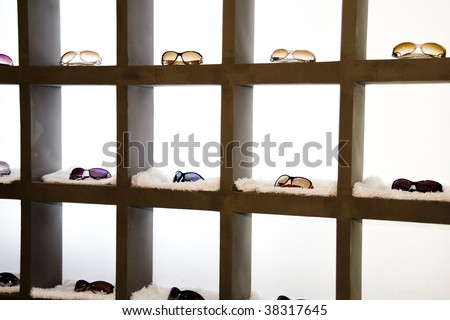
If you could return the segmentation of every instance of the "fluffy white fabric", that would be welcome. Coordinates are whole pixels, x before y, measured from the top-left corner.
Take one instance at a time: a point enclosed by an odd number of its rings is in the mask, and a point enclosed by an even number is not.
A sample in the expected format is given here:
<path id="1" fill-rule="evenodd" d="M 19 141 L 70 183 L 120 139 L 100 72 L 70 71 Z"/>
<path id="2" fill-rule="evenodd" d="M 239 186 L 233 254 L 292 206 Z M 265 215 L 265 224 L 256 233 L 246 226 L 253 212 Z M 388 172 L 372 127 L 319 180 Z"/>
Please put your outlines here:
<path id="1" fill-rule="evenodd" d="M 11 174 L 3 176 L 0 176 L 0 184 L 10 184 L 15 181 L 20 181 L 20 169 L 13 169 L 15 168 L 11 169 Z"/>
<path id="2" fill-rule="evenodd" d="M 1 287 L 0 285 L 0 294 L 12 294 L 19 293 L 20 291 L 20 285 L 16 285 L 18 286 L 5 287 Z"/>
<path id="3" fill-rule="evenodd" d="M 51 299 L 58 300 L 62 299 L 69 300 L 111 300 L 115 299 L 115 293 L 106 295 L 100 294 L 95 294 L 91 292 L 75 292 L 74 288 L 76 281 L 69 280 L 53 288 L 32 288 L 30 295 L 34 298 L 39 299 Z M 154 285 L 149 285 L 131 294 L 131 300 L 167 300 L 170 290 L 170 288 Z M 179 287 L 181 291 L 187 289 L 193 290 L 199 293 L 207 300 L 217 300 L 219 297 L 218 293 L 196 288 L 186 288 Z M 262 298 L 258 294 L 252 293 L 250 300 L 261 300 Z"/>
<path id="4" fill-rule="evenodd" d="M 430 192 L 426 193 L 418 192 L 411 192 L 391 189 L 392 182 L 387 182 L 376 176 L 372 176 L 365 179 L 361 182 L 354 183 L 353 192 L 353 196 L 357 197 L 374 198 L 399 199 L 410 200 L 419 200 L 442 201 L 450 201 L 450 187 L 443 186 L 443 192 L 436 192 L 434 193 Z"/>
<path id="5" fill-rule="evenodd" d="M 215 191 L 219 190 L 220 186 L 220 182 L 219 178 L 215 178 L 200 180 L 194 182 L 174 183 L 172 182 L 173 176 L 169 177 L 159 170 L 155 168 L 152 168 L 146 171 L 140 172 L 133 176 L 131 180 L 131 185 L 135 187 L 153 188 L 160 189 L 176 190 L 191 191 Z"/>
<path id="6" fill-rule="evenodd" d="M 235 185 L 238 190 L 245 192 L 272 193 L 294 194 L 308 196 L 336 196 L 337 192 L 337 185 L 336 181 L 322 180 L 314 180 L 313 183 L 314 189 L 294 188 L 287 188 L 275 187 L 273 186 L 274 182 L 272 181 L 266 181 L 256 180 L 248 178 L 243 178 L 235 180 Z"/>
<path id="7" fill-rule="evenodd" d="M 41 178 L 43 182 L 50 183 L 74 184 L 85 185 L 116 185 L 116 179 L 115 175 L 110 178 L 102 179 L 98 180 L 90 178 L 90 177 L 83 180 L 70 180 L 69 177 L 71 172 L 74 167 L 66 170 L 62 170 L 52 173 L 45 175 Z"/>
<path id="8" fill-rule="evenodd" d="M 53 299 L 58 300 L 62 299 L 69 300 L 115 300 L 115 293 L 104 295 L 106 294 L 96 294 L 92 292 L 75 292 L 74 288 L 76 281 L 69 280 L 60 285 L 53 288 L 39 288 L 33 287 L 30 293 L 31 297 L 38 299 Z"/>
<path id="9" fill-rule="evenodd" d="M 136 292 L 131 295 L 131 300 L 167 300 L 170 290 L 170 288 L 163 287 L 155 285 L 149 285 Z M 193 290 L 197 292 L 205 298 L 205 300 L 218 300 L 220 294 L 209 291 L 197 288 L 187 288 L 179 287 L 180 290 L 187 290 L 185 289 Z M 264 300 L 259 294 L 255 293 L 251 293 L 250 300 Z"/>

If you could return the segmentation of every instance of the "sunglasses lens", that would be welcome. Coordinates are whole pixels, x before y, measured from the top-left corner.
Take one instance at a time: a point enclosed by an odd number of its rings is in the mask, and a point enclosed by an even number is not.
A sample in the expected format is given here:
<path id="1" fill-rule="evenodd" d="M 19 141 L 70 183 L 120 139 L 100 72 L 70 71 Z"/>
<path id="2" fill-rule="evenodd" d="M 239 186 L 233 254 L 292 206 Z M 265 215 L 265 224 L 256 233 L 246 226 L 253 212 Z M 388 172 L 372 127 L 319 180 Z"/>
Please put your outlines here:
<path id="1" fill-rule="evenodd" d="M 429 55 L 435 57 L 445 57 L 446 53 L 446 50 L 441 45 L 434 43 L 424 43 L 421 47 L 424 54 Z"/>
<path id="2" fill-rule="evenodd" d="M 283 59 L 287 56 L 289 52 L 285 49 L 278 49 L 273 52 L 271 56 L 271 61 L 277 61 Z"/>
<path id="3" fill-rule="evenodd" d="M 177 170 L 173 179 L 173 182 L 180 182 L 182 178 L 183 175 L 182 172 L 178 171 Z"/>
<path id="4" fill-rule="evenodd" d="M 5 162 L 4 161 L 0 161 L 0 176 L 7 175 L 9 175 L 11 172 L 9 165 Z"/>
<path id="5" fill-rule="evenodd" d="M 107 282 L 103 281 L 94 281 L 96 282 L 92 282 L 89 286 L 89 289 L 95 293 L 106 294 L 108 294 L 113 293 L 114 287 L 113 285 Z"/>
<path id="6" fill-rule="evenodd" d="M 66 64 L 70 62 L 70 61 L 74 59 L 74 58 L 77 54 L 77 53 L 73 51 L 68 51 L 70 52 L 66 52 L 61 58 L 61 62 L 62 64 Z"/>
<path id="7" fill-rule="evenodd" d="M 176 52 L 172 51 L 166 51 L 162 56 L 162 64 L 164 65 L 168 65 L 173 64 L 176 60 L 178 56 L 178 55 Z"/>
<path id="8" fill-rule="evenodd" d="M 185 64 L 200 64 L 202 61 L 202 57 L 198 52 L 192 51 L 185 51 L 187 52 L 183 52 L 181 56 Z"/>
<path id="9" fill-rule="evenodd" d="M 11 66 L 13 65 L 13 61 L 12 60 L 9 56 L 2 54 L 0 54 L 0 64 L 2 65 L 6 65 Z"/>
<path id="10" fill-rule="evenodd" d="M 394 181 L 392 185 L 392 189 L 397 189 L 407 191 L 410 189 L 412 184 L 411 181 L 410 181 L 406 179 L 398 179 Z"/>
<path id="11" fill-rule="evenodd" d="M 89 170 L 89 174 L 91 178 L 96 179 L 103 179 L 111 177 L 111 174 L 107 170 L 100 168 L 94 168 Z"/>
<path id="12" fill-rule="evenodd" d="M 312 185 L 311 181 L 308 180 L 308 179 L 300 177 L 295 177 L 297 178 L 293 178 L 292 182 L 292 186 L 296 187 L 305 188 L 310 188 Z"/>
<path id="13" fill-rule="evenodd" d="M 83 174 L 85 170 L 86 169 L 81 168 L 77 167 L 79 168 L 74 168 L 70 174 L 69 180 L 75 180 L 82 179 Z"/>
<path id="14" fill-rule="evenodd" d="M 188 181 L 193 182 L 199 180 L 204 180 L 199 174 L 192 172 L 187 172 L 189 173 L 185 173 L 184 176 L 185 181 Z"/>
<path id="15" fill-rule="evenodd" d="M 315 61 L 315 57 L 313 53 L 309 51 L 305 50 L 297 50 L 292 53 L 292 56 L 297 60 L 308 62 L 313 62 Z"/>
<path id="16" fill-rule="evenodd" d="M 408 42 L 403 42 L 405 43 L 401 43 L 394 47 L 392 56 L 393 55 L 395 57 L 401 57 L 408 54 L 412 54 L 416 49 L 416 45 L 414 43 Z"/>
<path id="17" fill-rule="evenodd" d="M 81 60 L 82 60 L 88 63 L 94 64 L 100 61 L 100 58 L 99 54 L 93 51 L 86 50 L 81 52 L 80 55 Z"/>
<path id="18" fill-rule="evenodd" d="M 83 292 L 87 290 L 89 286 L 89 283 L 85 280 L 78 280 L 75 285 L 74 290 L 76 292 Z"/>
<path id="19" fill-rule="evenodd" d="M 435 181 L 429 180 L 424 180 L 416 183 L 416 187 L 417 191 L 424 192 L 442 192 L 443 190 L 442 185 L 439 183 Z"/>
<path id="20" fill-rule="evenodd" d="M 18 285 L 20 281 L 19 280 L 14 274 L 7 272 L 2 272 L 4 273 L 0 273 L 0 286 L 6 287 Z"/>
<path id="21" fill-rule="evenodd" d="M 274 186 L 282 186 L 286 185 L 286 184 L 290 179 L 291 178 L 287 175 L 283 175 L 279 177 L 275 183 Z"/>

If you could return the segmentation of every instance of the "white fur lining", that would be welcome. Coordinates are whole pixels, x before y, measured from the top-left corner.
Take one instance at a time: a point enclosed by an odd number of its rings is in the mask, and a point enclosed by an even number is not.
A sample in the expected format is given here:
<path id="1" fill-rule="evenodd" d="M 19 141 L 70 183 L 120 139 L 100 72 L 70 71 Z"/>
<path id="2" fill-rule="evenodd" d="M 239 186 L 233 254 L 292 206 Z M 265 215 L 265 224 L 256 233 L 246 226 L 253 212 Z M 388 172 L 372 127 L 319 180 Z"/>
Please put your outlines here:
<path id="1" fill-rule="evenodd" d="M 387 182 L 376 176 L 372 176 L 365 179 L 361 182 L 355 183 L 353 189 L 353 196 L 357 197 L 374 198 L 396 199 L 405 200 L 418 200 L 441 201 L 450 201 L 450 187 L 446 186 L 443 186 L 443 192 L 436 192 L 434 193 L 430 192 L 426 193 L 418 192 L 411 192 L 399 190 L 395 190 L 391 189 L 392 182 Z"/>

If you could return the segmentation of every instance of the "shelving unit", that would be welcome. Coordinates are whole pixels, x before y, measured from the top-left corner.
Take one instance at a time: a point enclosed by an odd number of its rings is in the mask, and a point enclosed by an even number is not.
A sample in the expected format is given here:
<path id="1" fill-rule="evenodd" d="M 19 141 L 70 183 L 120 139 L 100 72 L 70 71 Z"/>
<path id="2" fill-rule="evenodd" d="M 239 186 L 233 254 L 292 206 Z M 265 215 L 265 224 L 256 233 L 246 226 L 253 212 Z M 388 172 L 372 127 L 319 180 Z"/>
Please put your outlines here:
<path id="1" fill-rule="evenodd" d="M 152 282 L 152 207 L 207 210 L 220 212 L 220 299 L 248 299 L 251 288 L 251 247 L 252 213 L 333 218 L 336 222 L 336 299 L 361 299 L 362 221 L 366 219 L 445 224 L 450 224 L 450 202 L 356 198 L 352 196 L 352 185 L 363 178 L 365 84 L 373 83 L 450 82 L 450 59 L 409 60 L 365 60 L 368 0 L 342 0 L 341 61 L 304 64 L 253 64 L 254 0 L 223 0 L 223 45 L 222 64 L 213 65 L 165 67 L 153 65 L 151 30 L 152 0 L 117 0 L 117 65 L 91 68 L 75 67 L 67 68 L 56 66 L 60 56 L 59 33 L 59 0 L 18 0 L 20 66 L 0 69 L 0 84 L 15 84 L 20 86 L 21 115 L 21 181 L 10 185 L 0 185 L 0 198 L 20 200 L 22 205 L 21 226 L 21 295 L 1 295 L 0 298 L 14 298 L 29 299 L 31 287 L 52 287 L 62 282 L 62 202 L 115 205 L 117 209 L 116 258 L 116 299 L 129 299 L 131 294 Z M 143 169 L 137 167 L 137 156 L 128 150 L 128 141 L 123 141 L 123 132 L 130 132 L 135 140 L 144 142 L 153 137 L 153 130 L 149 119 L 153 119 L 153 87 L 157 85 L 174 85 L 200 84 L 221 86 L 221 144 L 226 145 L 235 140 L 252 141 L 252 86 L 258 84 L 312 84 L 335 84 L 340 86 L 339 138 L 351 142 L 341 150 L 340 156 L 349 166 L 340 166 L 338 172 L 337 197 L 326 197 L 249 193 L 237 192 L 234 187 L 235 178 L 251 177 L 251 169 L 228 165 L 240 161 L 229 149 L 223 156 L 224 163 L 220 171 L 220 190 L 216 192 L 190 192 L 134 188 L 130 186 L 130 177 Z M 61 169 L 61 125 L 57 120 L 61 113 L 61 84 L 114 85 L 117 89 L 117 141 L 123 142 L 117 152 L 130 169 L 123 164 L 117 168 L 117 186 L 50 185 L 40 182 L 41 176 Z M 35 127 L 38 123 L 45 130 L 38 135 Z"/>

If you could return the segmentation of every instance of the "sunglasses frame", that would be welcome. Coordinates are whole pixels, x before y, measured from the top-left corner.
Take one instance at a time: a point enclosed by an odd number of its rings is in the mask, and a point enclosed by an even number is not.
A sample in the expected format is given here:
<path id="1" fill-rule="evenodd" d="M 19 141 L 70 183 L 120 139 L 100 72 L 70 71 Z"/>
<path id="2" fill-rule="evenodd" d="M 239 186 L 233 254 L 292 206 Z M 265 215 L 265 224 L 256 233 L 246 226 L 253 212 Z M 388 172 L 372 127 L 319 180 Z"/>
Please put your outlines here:
<path id="1" fill-rule="evenodd" d="M 446 57 L 446 49 L 441 45 L 437 43 L 432 42 L 428 42 L 421 44 L 416 44 L 412 42 L 404 42 L 397 44 L 393 49 L 392 53 L 392 57 L 401 59 L 402 58 L 406 58 L 411 57 L 409 58 L 418 57 L 423 57 L 438 58 L 442 58 Z M 433 45 L 438 47 L 442 49 L 442 53 L 437 55 L 430 54 L 423 51 L 423 46 L 425 46 L 426 45 Z M 411 45 L 415 46 L 415 49 L 411 52 L 410 52 L 403 54 L 399 53 L 397 48 L 401 46 L 403 45 L 403 46 L 407 45 Z M 423 54 L 417 53 L 413 53 L 419 48 L 422 53 Z"/>
<path id="2" fill-rule="evenodd" d="M 104 281 L 96 281 L 89 283 L 88 281 L 84 280 L 78 280 L 75 285 L 74 287 L 74 291 L 77 292 L 84 292 L 89 290 L 90 291 L 95 294 L 109 294 L 114 292 L 114 287 L 111 283 Z"/>
<path id="3" fill-rule="evenodd" d="M 102 60 L 101 56 L 96 52 L 91 50 L 85 50 L 81 51 L 69 51 L 63 54 L 60 59 L 60 65 L 63 66 L 97 66 L 101 64 Z M 94 62 L 87 61 L 82 58 L 82 54 L 87 52 L 92 53 L 98 56 L 98 59 Z M 74 54 L 74 56 L 66 62 L 63 61 L 64 57 L 69 54 Z M 81 62 L 79 61 L 75 62 L 71 62 L 78 56 L 80 58 Z"/>
<path id="4" fill-rule="evenodd" d="M 15 286 L 20 284 L 20 280 L 18 277 L 11 273 L 7 272 L 4 272 L 0 273 L 0 287 L 10 287 Z"/>
<path id="5" fill-rule="evenodd" d="M 415 192 L 423 192 L 421 193 L 430 192 L 443 192 L 443 186 L 439 182 L 432 180 L 423 180 L 417 181 L 415 182 L 405 178 L 399 178 L 392 182 L 391 189 L 404 191 Z M 418 185 L 421 183 L 425 183 L 423 182 L 430 182 L 436 184 L 437 189 L 435 190 L 422 190 L 418 189 Z M 409 183 L 410 185 L 408 189 L 401 188 L 399 187 L 395 187 L 395 184 L 399 181 L 405 181 Z M 411 189 L 414 185 L 416 189 Z"/>
<path id="6" fill-rule="evenodd" d="M 186 172 L 184 173 L 180 171 L 176 171 L 173 181 L 174 183 L 185 182 L 194 182 L 200 180 L 204 180 L 204 178 L 199 174 L 195 172 Z M 199 179 L 193 180 L 186 180 L 185 176 L 189 174 L 193 174 L 199 177 Z"/>
<path id="7" fill-rule="evenodd" d="M 0 177 L 3 176 L 9 175 L 11 174 L 11 170 L 9 164 L 3 161 L 0 161 L 0 166 L 4 166 L 6 168 L 1 169 L 0 167 Z"/>
<path id="8" fill-rule="evenodd" d="M 83 180 L 89 178 L 89 177 L 93 179 L 98 180 L 104 179 L 111 178 L 112 175 L 111 174 L 108 170 L 101 168 L 96 168 L 86 169 L 79 167 L 77 167 L 73 169 L 72 170 L 69 177 L 70 180 Z M 100 170 L 105 172 L 106 173 L 106 177 L 104 177 L 98 178 L 91 175 L 91 170 Z M 82 176 L 77 175 L 75 176 L 73 172 L 78 169 L 79 171 L 83 170 L 83 173 L 80 175 Z M 89 172 L 89 175 L 87 176 L 82 175 L 87 171 Z"/>
<path id="9" fill-rule="evenodd" d="M 199 65 L 203 63 L 203 57 L 199 52 L 191 50 L 185 51 L 180 53 L 175 51 L 170 50 L 165 52 L 164 52 L 161 57 L 161 64 L 164 65 L 191 65 Z M 182 55 L 187 53 L 193 53 L 199 55 L 200 59 L 198 61 L 192 62 L 186 62 L 183 57 L 184 56 Z M 177 55 L 175 59 L 170 63 L 168 63 L 168 61 L 164 59 L 164 56 L 169 53 L 174 53 Z M 181 61 L 182 63 L 181 64 L 177 57 L 181 57 Z"/>
<path id="10" fill-rule="evenodd" d="M 0 66 L 13 66 L 13 62 L 12 58 L 5 54 L 1 54 L 0 52 L 0 57 L 10 61 L 8 64 L 4 63 L 0 63 Z"/>
<path id="11" fill-rule="evenodd" d="M 315 62 L 316 60 L 315 54 L 308 50 L 299 49 L 295 50 L 280 49 L 276 49 L 272 54 L 270 60 L 272 62 L 304 62 L 302 63 Z M 311 59 L 307 60 L 303 59 L 299 59 L 295 58 L 293 54 L 298 51 L 301 52 L 305 52 L 311 55 L 313 57 L 312 61 Z M 286 55 L 282 58 L 274 58 L 273 55 L 278 51 L 282 51 L 280 50 L 286 51 Z M 290 54 L 293 58 L 287 58 Z"/>
<path id="12" fill-rule="evenodd" d="M 277 178 L 277 179 L 274 184 L 274 187 L 294 188 L 313 189 L 314 189 L 313 183 L 308 179 L 304 177 L 296 176 L 290 176 L 286 174 L 284 174 Z M 306 188 L 299 186 L 293 184 L 294 179 L 302 179 L 308 182 L 309 182 L 310 186 Z M 288 178 L 287 181 L 282 185 L 277 183 L 283 177 L 287 177 Z M 288 184 L 289 180 L 292 183 Z"/>

